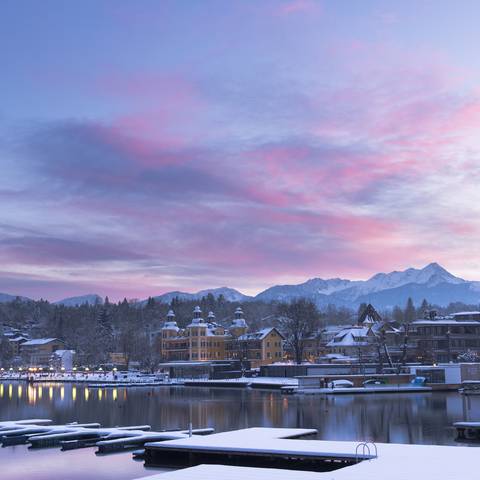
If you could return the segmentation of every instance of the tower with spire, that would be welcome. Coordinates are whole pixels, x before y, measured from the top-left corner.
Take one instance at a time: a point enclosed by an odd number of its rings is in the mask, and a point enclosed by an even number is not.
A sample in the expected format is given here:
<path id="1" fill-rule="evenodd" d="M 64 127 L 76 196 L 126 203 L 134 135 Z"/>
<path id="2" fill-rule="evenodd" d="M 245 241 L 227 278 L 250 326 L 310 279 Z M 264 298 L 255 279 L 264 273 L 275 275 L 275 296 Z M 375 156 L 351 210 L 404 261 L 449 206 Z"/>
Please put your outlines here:
<path id="1" fill-rule="evenodd" d="M 243 312 L 241 307 L 237 307 L 234 314 L 234 318 L 229 328 L 229 332 L 233 337 L 237 338 L 247 333 L 248 326 L 245 320 Z"/>

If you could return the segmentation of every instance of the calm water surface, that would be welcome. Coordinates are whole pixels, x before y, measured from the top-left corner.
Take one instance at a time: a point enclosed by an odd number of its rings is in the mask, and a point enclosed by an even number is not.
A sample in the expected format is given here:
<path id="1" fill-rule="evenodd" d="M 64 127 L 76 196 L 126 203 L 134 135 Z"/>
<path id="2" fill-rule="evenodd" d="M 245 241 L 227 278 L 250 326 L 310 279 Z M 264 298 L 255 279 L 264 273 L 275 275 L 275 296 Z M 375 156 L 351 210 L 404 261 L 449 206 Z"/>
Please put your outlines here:
<path id="1" fill-rule="evenodd" d="M 467 398 L 455 392 L 404 394 L 320 396 L 284 396 L 276 392 L 253 390 L 190 388 L 183 387 L 90 389 L 83 385 L 63 384 L 30 384 L 14 382 L 0 382 L 0 421 L 30 418 L 51 418 L 55 423 L 78 422 L 99 422 L 104 426 L 150 424 L 153 429 L 187 428 L 191 417 L 194 428 L 213 427 L 218 431 L 257 426 L 276 427 L 302 427 L 319 429 L 318 438 L 341 440 L 371 440 L 379 442 L 410 443 L 447 445 L 455 444 L 452 423 L 461 420 L 480 420 L 480 396 Z M 102 479 L 128 480 L 155 473 L 159 470 L 146 470 L 141 462 L 132 460 L 131 452 L 97 457 L 92 448 L 63 452 L 57 449 L 28 450 L 26 446 L 0 448 L 1 478 L 11 480 L 59 480 Z"/>

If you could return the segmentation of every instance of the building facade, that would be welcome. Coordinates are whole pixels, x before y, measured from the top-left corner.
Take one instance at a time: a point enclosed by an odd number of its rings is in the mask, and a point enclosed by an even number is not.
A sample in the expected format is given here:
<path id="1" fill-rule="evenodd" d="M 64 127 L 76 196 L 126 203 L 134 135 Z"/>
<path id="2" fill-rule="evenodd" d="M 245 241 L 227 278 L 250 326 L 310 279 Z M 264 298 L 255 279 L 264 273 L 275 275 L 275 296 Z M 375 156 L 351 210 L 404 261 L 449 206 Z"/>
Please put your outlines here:
<path id="1" fill-rule="evenodd" d="M 283 357 L 283 337 L 276 328 L 269 328 L 256 332 L 248 332 L 248 326 L 244 318 L 243 312 L 240 307 L 236 309 L 233 320 L 230 326 L 226 328 L 216 323 L 214 313 L 210 312 L 205 320 L 202 316 L 201 310 L 198 306 L 194 309 L 192 321 L 183 329 L 179 328 L 172 310 L 168 312 L 166 321 L 161 330 L 159 345 L 161 358 L 165 361 L 197 361 L 228 360 L 241 360 L 250 361 L 253 367 L 280 361 Z"/>
<path id="2" fill-rule="evenodd" d="M 54 352 L 58 350 L 63 350 L 65 346 L 63 341 L 55 338 L 42 338 L 26 341 L 20 345 L 20 353 L 26 365 L 40 367 L 48 366 Z"/>
<path id="3" fill-rule="evenodd" d="M 427 312 L 426 318 L 417 320 L 412 323 L 411 337 L 415 344 L 417 361 L 423 362 L 480 361 L 480 312 L 461 312 L 446 316 L 440 317 L 431 312 Z"/>

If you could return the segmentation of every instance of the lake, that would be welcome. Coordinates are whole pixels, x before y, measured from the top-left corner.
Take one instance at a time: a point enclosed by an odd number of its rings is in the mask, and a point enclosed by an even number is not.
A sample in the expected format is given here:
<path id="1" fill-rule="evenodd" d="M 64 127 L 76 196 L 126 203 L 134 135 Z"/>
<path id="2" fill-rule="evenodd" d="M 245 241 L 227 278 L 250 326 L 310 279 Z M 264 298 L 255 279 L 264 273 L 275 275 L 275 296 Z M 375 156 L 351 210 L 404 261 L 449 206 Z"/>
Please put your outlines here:
<path id="1" fill-rule="evenodd" d="M 185 387 L 91 389 L 84 385 L 48 383 L 29 385 L 23 382 L 5 382 L 0 382 L 0 421 L 30 418 L 51 418 L 55 423 L 80 422 L 98 422 L 105 426 L 148 424 L 152 426 L 152 430 L 181 428 L 186 429 L 191 418 L 194 428 L 213 427 L 217 432 L 255 426 L 316 428 L 320 432 L 316 438 L 338 440 L 372 440 L 378 442 L 454 445 L 454 432 L 451 426 L 453 422 L 461 420 L 480 420 L 480 396 L 467 398 L 455 392 L 323 396 L 309 395 L 283 395 L 274 391 Z M 58 449 L 30 450 L 25 446 L 0 448 L 0 463 L 2 467 L 2 479 L 15 480 L 80 480 L 94 475 L 95 479 L 129 480 L 159 472 L 145 469 L 142 462 L 134 461 L 130 452 L 97 457 L 92 448 L 62 452 Z"/>

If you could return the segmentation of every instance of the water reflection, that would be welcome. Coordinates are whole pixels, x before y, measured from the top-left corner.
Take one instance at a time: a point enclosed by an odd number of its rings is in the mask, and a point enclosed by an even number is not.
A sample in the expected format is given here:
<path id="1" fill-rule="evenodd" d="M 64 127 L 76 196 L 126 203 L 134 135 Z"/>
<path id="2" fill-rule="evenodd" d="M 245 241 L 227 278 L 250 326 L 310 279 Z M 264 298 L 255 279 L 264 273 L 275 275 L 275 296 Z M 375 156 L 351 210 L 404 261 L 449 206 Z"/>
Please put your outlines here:
<path id="1" fill-rule="evenodd" d="M 27 387 L 22 383 L 0 383 L 0 419 L 29 418 L 50 418 L 59 423 L 75 421 L 84 422 L 99 422 L 104 425 L 151 424 L 153 429 L 186 428 L 191 418 L 194 427 L 213 427 L 218 431 L 255 426 L 284 427 L 313 427 L 318 429 L 320 438 L 349 440 L 370 439 L 381 442 L 440 444 L 454 444 L 454 434 L 450 426 L 457 420 L 480 420 L 480 397 L 466 397 L 453 393 L 383 395 L 301 396 L 283 396 L 276 392 L 249 390 L 237 390 L 171 387 L 124 389 L 90 389 L 84 385 L 62 384 L 34 384 Z M 42 389 L 48 388 L 48 396 L 42 395 Z M 14 388 L 18 394 L 15 399 L 12 394 Z M 24 397 L 23 388 L 28 392 Z"/>

